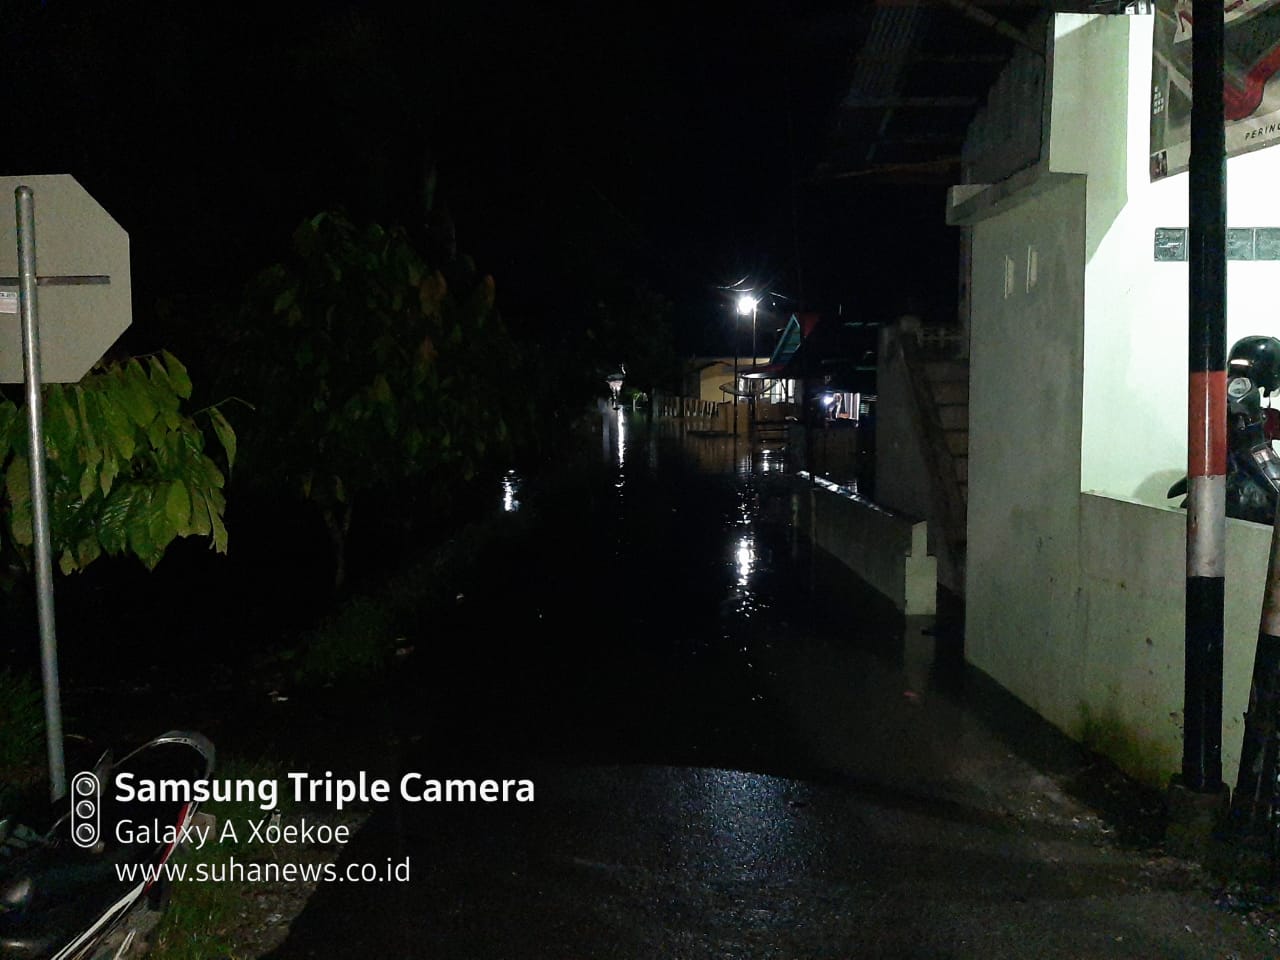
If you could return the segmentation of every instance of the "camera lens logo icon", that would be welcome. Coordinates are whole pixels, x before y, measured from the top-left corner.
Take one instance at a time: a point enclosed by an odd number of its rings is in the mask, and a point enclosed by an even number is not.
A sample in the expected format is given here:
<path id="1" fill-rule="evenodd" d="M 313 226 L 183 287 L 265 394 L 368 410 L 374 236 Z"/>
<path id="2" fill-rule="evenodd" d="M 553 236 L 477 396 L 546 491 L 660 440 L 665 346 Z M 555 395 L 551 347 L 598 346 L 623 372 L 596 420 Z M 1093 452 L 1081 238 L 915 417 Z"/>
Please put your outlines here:
<path id="1" fill-rule="evenodd" d="M 101 790 L 98 778 L 91 772 L 80 772 L 71 781 L 71 830 L 73 842 L 81 848 L 91 848 L 98 843 L 100 836 L 100 824 Z"/>

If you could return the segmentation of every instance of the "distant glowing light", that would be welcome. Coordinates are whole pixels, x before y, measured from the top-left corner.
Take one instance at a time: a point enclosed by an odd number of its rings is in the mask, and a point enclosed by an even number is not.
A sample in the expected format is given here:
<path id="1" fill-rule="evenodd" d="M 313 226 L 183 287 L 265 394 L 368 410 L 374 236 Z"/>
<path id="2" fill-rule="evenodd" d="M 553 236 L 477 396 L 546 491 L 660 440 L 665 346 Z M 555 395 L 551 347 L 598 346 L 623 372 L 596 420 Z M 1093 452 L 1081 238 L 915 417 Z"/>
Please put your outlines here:
<path id="1" fill-rule="evenodd" d="M 737 311 L 740 316 L 749 316 L 754 312 L 759 302 L 759 300 L 751 295 L 745 293 L 740 295 L 737 301 Z"/>
<path id="2" fill-rule="evenodd" d="M 619 402 L 620 392 L 624 382 L 624 374 L 621 372 L 612 374 L 606 378 L 606 382 L 610 390 L 612 403 L 616 406 Z"/>
<path id="3" fill-rule="evenodd" d="M 520 481 L 514 470 L 509 470 L 501 481 L 502 489 L 502 507 L 505 512 L 514 512 L 518 510 L 521 502 L 516 498 L 519 491 Z"/>
<path id="4" fill-rule="evenodd" d="M 623 410 L 619 407 L 616 412 L 617 432 L 617 459 L 618 467 L 621 468 L 625 465 L 626 449 L 626 422 Z"/>
<path id="5" fill-rule="evenodd" d="M 755 565 L 756 555 L 752 540 L 748 537 L 743 537 L 738 542 L 736 552 L 736 561 L 739 586 L 746 586 Z"/>

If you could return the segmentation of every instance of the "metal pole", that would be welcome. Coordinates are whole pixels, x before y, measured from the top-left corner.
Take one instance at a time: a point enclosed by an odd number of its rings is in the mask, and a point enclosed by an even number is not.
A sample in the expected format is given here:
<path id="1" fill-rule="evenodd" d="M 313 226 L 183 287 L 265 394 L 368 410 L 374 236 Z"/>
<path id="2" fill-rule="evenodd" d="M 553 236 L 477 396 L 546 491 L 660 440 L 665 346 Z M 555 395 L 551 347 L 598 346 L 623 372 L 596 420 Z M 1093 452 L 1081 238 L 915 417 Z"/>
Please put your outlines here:
<path id="1" fill-rule="evenodd" d="M 755 375 L 757 364 L 757 301 L 753 300 L 752 307 L 752 374 Z M 750 426 L 753 432 L 757 421 L 757 406 L 759 385 L 753 375 L 753 391 L 750 401 Z"/>
<path id="2" fill-rule="evenodd" d="M 19 266 L 19 296 L 29 433 L 30 475 L 38 619 L 40 638 L 46 733 L 51 799 L 56 802 L 66 795 L 66 786 L 54 611 L 50 536 L 45 468 L 38 329 L 34 207 L 33 193 L 29 187 L 19 186 L 15 192 L 17 216 L 17 239 Z"/>
<path id="3" fill-rule="evenodd" d="M 736 313 L 733 325 L 734 335 L 734 369 L 733 392 L 733 430 L 735 442 L 736 443 L 738 429 L 738 404 L 739 374 L 737 334 L 736 323 Z"/>
<path id="4" fill-rule="evenodd" d="M 1226 172 L 1223 91 L 1224 55 L 1224 14 L 1222 0 L 1193 0 L 1193 77 L 1189 187 L 1189 414 L 1184 716 L 1182 785 L 1197 794 L 1221 792 L 1221 755 L 1225 552 L 1226 425 L 1225 328 L 1226 292 Z"/>
<path id="5" fill-rule="evenodd" d="M 753 303 L 752 312 L 752 370 L 754 374 L 757 364 L 757 306 Z"/>

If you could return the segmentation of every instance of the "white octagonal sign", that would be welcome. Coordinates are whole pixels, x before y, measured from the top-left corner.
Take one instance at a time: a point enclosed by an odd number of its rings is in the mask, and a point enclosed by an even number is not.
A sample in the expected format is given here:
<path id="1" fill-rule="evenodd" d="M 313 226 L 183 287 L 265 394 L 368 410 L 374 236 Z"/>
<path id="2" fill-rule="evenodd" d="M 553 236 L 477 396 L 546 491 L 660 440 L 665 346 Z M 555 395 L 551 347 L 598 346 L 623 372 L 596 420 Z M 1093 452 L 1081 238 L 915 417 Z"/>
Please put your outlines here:
<path id="1" fill-rule="evenodd" d="M 95 364 L 131 323 L 131 297 L 128 235 L 71 175 L 38 175 L 0 178 L 0 279 L 0 341 L 0 382 L 22 382 L 24 378 L 20 327 L 16 298 L 18 269 L 15 190 L 24 185 L 32 189 L 34 202 L 36 275 L 42 279 L 37 291 L 37 314 L 43 382 L 77 382 Z M 68 282 L 67 278 L 94 278 L 107 277 L 109 282 Z"/>

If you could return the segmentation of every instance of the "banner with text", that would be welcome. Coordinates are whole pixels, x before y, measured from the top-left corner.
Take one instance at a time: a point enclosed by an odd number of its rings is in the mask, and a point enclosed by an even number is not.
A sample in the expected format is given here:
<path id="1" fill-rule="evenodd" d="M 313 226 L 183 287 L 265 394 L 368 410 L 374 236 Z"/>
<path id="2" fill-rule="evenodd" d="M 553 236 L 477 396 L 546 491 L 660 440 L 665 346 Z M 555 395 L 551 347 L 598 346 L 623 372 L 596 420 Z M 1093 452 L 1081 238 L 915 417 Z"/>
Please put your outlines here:
<path id="1" fill-rule="evenodd" d="M 1224 100 L 1226 113 L 1226 148 L 1228 157 L 1266 147 L 1280 140 L 1280 71 L 1280 0 L 1224 0 L 1225 38 Z M 1186 170 L 1189 163 L 1193 18 L 1191 0 L 1157 0 L 1153 49 L 1150 172 L 1152 181 Z"/>

